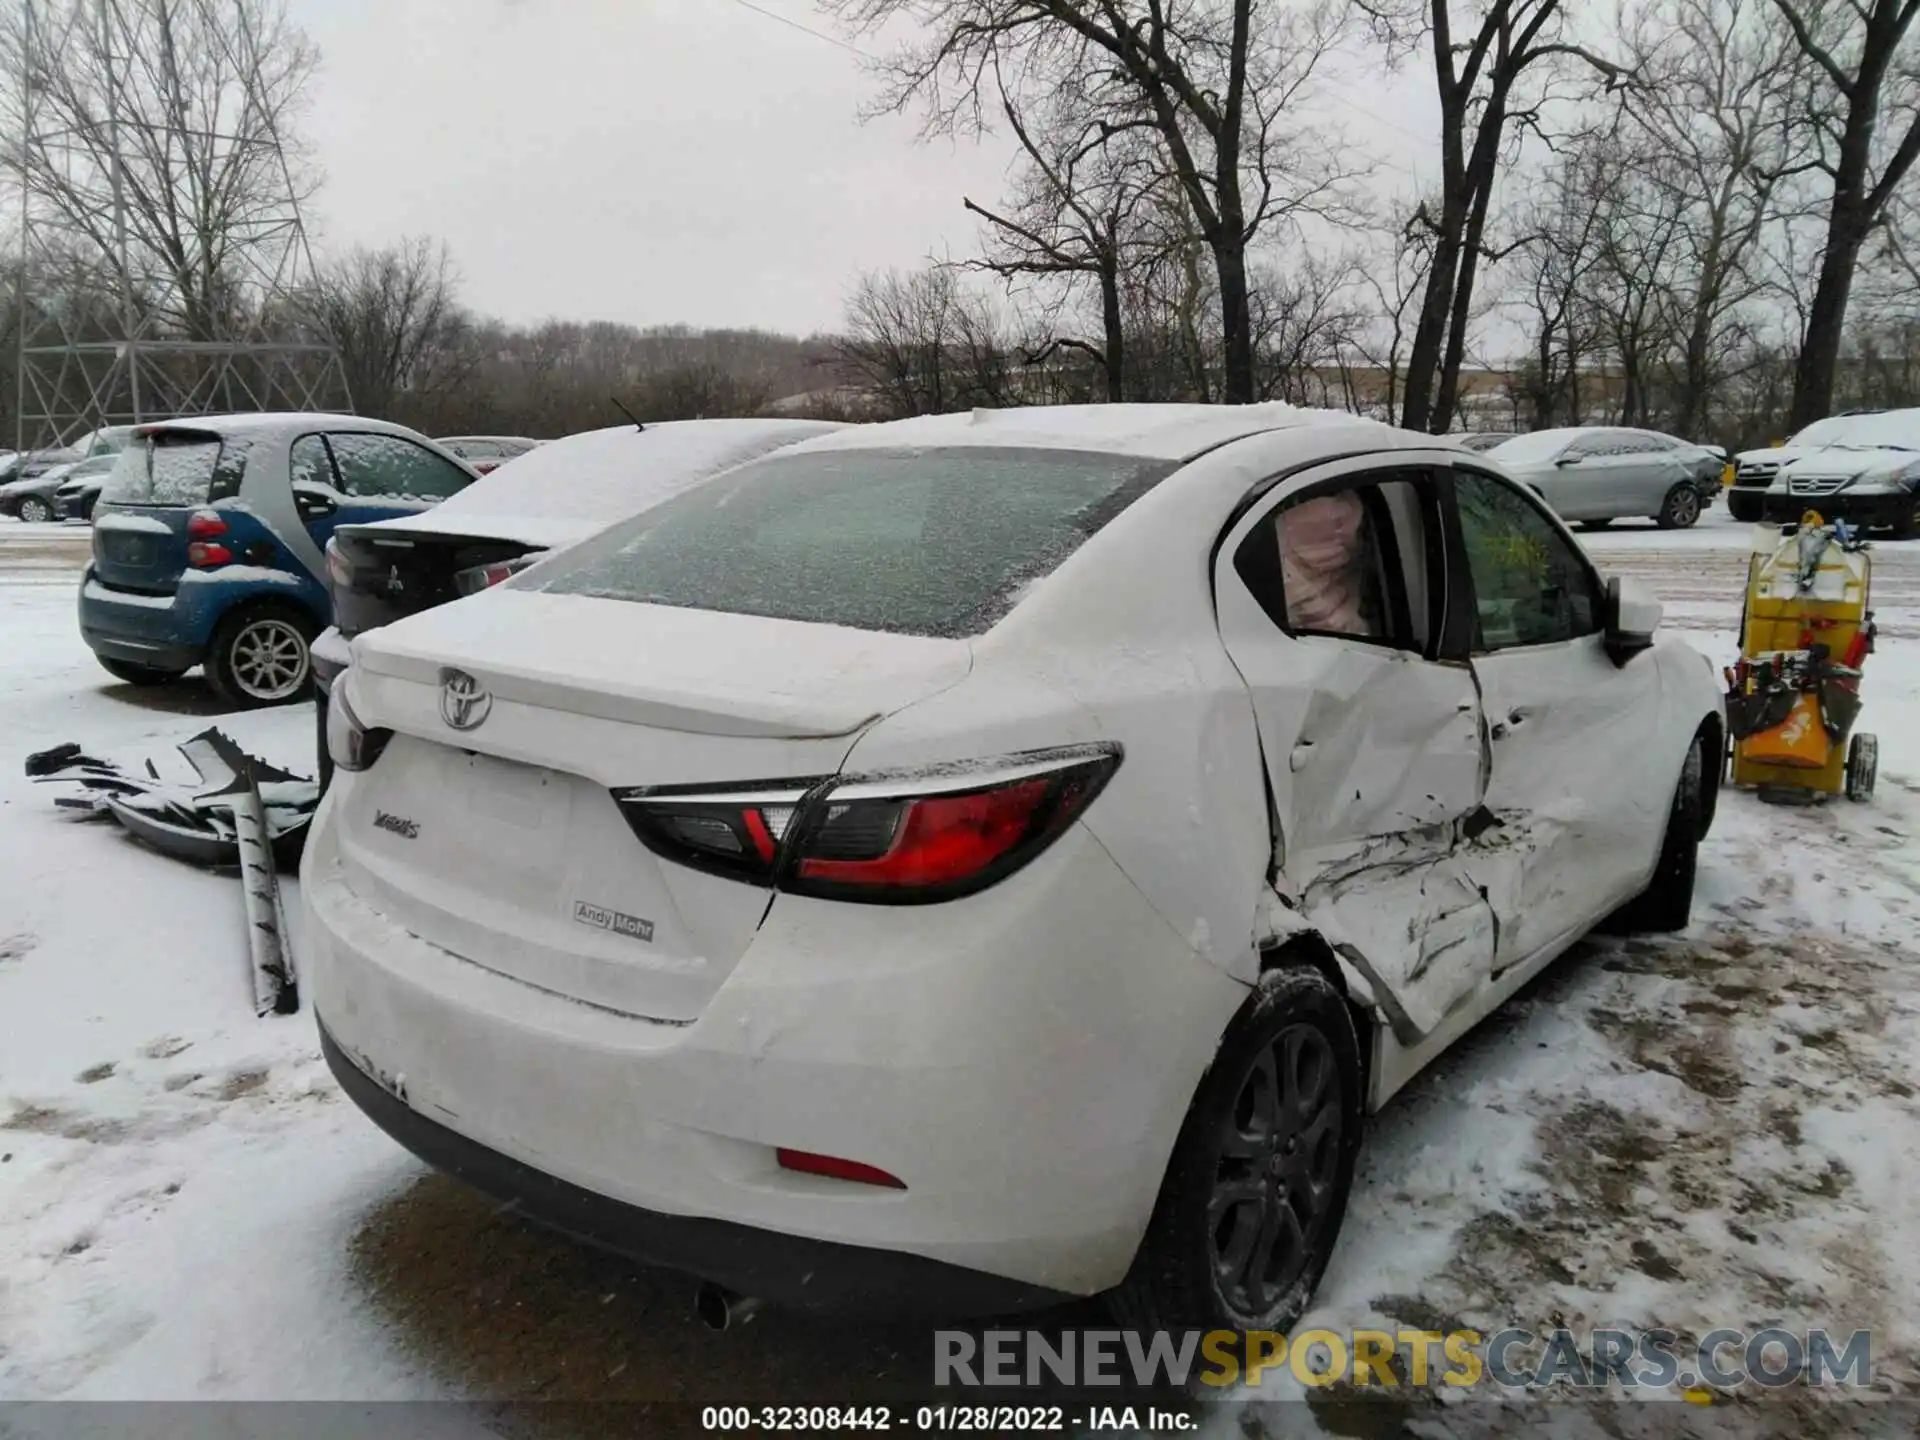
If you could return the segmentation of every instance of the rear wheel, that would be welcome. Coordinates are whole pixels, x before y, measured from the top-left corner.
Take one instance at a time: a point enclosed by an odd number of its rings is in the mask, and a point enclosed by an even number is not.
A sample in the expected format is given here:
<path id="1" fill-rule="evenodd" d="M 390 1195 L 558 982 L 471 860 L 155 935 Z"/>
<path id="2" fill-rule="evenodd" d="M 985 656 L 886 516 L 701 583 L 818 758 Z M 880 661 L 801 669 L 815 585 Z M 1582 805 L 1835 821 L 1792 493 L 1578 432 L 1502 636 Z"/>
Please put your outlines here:
<path id="1" fill-rule="evenodd" d="M 1142 1328 L 1288 1330 L 1306 1308 L 1329 1260 L 1344 1217 L 1360 1138 L 1362 1107 L 1359 1038 L 1344 998 L 1318 969 L 1291 967 L 1270 972 L 1230 1026 L 1190 1107 L 1132 1271 L 1109 1300 L 1123 1323 Z"/>
<path id="2" fill-rule="evenodd" d="M 1856 732 L 1850 741 L 1845 768 L 1845 794 L 1849 800 L 1862 803 L 1871 799 L 1877 777 L 1877 735 Z"/>
<path id="3" fill-rule="evenodd" d="M 55 517 L 50 502 L 37 496 L 28 496 L 20 502 L 18 513 L 20 520 L 27 523 L 47 523 Z"/>
<path id="4" fill-rule="evenodd" d="M 1659 513 L 1654 517 L 1659 527 L 1664 529 L 1689 528 L 1697 522 L 1701 513 L 1701 503 L 1698 491 L 1690 482 L 1682 482 L 1671 487 L 1664 499 Z"/>
<path id="5" fill-rule="evenodd" d="M 1892 537 L 1898 539 L 1909 539 L 1920 533 L 1920 490 L 1907 499 L 1904 511 L 1891 527 Z"/>
<path id="6" fill-rule="evenodd" d="M 1696 734 L 1682 767 L 1667 820 L 1659 860 L 1647 889 L 1616 914 L 1614 928 L 1629 931 L 1663 933 L 1683 930 L 1690 921 L 1705 798 L 1705 772 L 1708 762 L 1706 732 Z"/>
<path id="7" fill-rule="evenodd" d="M 145 687 L 163 684 L 177 679 L 185 674 L 185 670 L 151 666 L 96 655 L 99 662 L 108 673 L 128 684 Z"/>
<path id="8" fill-rule="evenodd" d="M 219 698 L 238 709 L 261 708 L 305 699 L 312 689 L 312 672 L 309 648 L 317 629 L 311 617 L 294 606 L 273 602 L 245 606 L 223 619 L 216 629 L 205 663 L 206 676 Z"/>

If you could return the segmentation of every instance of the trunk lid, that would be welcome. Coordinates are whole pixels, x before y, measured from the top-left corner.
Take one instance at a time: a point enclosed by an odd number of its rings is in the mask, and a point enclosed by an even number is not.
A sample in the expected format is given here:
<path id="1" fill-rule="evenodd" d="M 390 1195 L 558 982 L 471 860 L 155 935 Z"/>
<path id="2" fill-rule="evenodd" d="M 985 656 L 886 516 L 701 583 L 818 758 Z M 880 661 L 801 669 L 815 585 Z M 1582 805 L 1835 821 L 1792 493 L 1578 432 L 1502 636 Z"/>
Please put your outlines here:
<path id="1" fill-rule="evenodd" d="M 611 793 L 616 787 L 664 785 L 731 787 L 833 774 L 870 721 L 959 681 L 971 666 L 967 642 L 876 634 L 805 624 L 502 588 L 382 629 L 357 641 L 348 699 L 363 722 L 397 731 L 385 754 L 343 794 L 337 823 L 341 861 L 354 892 L 409 932 L 480 965 L 550 991 L 622 1013 L 678 1023 L 695 1019 L 750 943 L 773 898 L 765 885 L 693 869 L 653 853 L 637 838 Z M 460 669 L 488 696 L 482 719 L 463 732 L 449 723 L 441 672 Z"/>
<path id="2" fill-rule="evenodd" d="M 334 531 L 328 569 L 335 621 L 342 635 L 350 638 L 460 597 L 454 578 L 466 570 L 503 563 L 537 552 L 538 546 L 472 534 L 437 532 L 426 526 L 401 527 L 384 523 L 373 525 L 342 525 Z"/>
<path id="3" fill-rule="evenodd" d="M 187 523 L 193 510 L 179 507 L 135 507 L 101 505 L 97 508 L 92 539 L 95 576 L 109 588 L 148 594 L 173 594 L 187 566 Z"/>

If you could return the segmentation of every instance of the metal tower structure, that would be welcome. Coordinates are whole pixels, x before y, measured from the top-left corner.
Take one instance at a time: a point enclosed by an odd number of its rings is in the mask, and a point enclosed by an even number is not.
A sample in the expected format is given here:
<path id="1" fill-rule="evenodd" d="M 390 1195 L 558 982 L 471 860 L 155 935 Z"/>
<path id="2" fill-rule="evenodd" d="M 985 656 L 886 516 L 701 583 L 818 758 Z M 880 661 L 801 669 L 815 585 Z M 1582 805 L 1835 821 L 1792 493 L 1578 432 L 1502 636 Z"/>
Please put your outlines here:
<path id="1" fill-rule="evenodd" d="M 301 296 L 315 269 L 275 105 L 262 89 L 265 38 L 247 23 L 257 9 L 216 0 L 24 0 L 9 58 L 19 150 L 12 158 L 20 195 L 14 448 L 66 444 L 89 429 L 186 415 L 259 410 L 351 409 L 351 399 L 339 357 L 306 323 Z M 181 16 L 196 26 L 187 37 L 177 33 Z"/>

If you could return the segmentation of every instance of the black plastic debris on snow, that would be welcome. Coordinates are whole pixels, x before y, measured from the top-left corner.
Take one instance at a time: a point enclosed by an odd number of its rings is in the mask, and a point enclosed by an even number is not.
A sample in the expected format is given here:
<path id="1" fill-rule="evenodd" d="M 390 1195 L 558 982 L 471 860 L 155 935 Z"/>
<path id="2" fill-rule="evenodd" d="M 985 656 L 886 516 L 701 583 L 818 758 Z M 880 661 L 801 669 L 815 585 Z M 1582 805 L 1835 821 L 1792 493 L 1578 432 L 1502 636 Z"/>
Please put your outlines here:
<path id="1" fill-rule="evenodd" d="M 163 854 L 212 867 L 237 867 L 242 877 L 258 1014 L 291 1013 L 298 1009 L 297 984 L 277 878 L 278 865 L 296 858 L 319 798 L 319 788 L 311 778 L 296 776 L 246 752 L 218 728 L 210 728 L 177 747 L 199 779 L 192 786 L 163 781 L 150 759 L 143 774 L 133 774 L 70 743 L 28 756 L 25 773 L 38 783 L 76 783 L 84 793 L 56 798 L 56 807 L 99 819 L 113 818 L 130 834 Z"/>

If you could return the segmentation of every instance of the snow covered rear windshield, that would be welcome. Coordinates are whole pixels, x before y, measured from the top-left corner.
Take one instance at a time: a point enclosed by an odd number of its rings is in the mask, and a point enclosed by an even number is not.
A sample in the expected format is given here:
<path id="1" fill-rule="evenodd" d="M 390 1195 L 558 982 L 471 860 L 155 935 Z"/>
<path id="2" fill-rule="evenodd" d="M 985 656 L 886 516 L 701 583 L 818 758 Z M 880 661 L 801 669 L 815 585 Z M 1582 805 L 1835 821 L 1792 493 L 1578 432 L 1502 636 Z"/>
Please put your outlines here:
<path id="1" fill-rule="evenodd" d="M 213 498 L 222 449 L 220 437 L 206 432 L 164 431 L 135 438 L 121 451 L 103 490 L 100 502 L 146 506 L 201 506 Z"/>
<path id="2" fill-rule="evenodd" d="M 1009 611 L 1027 586 L 1050 573 L 1128 505 L 1178 467 L 1176 462 L 1094 452 L 993 447 L 858 449 L 773 455 L 688 491 L 582 544 L 514 584 L 554 592 L 951 639 L 982 633 Z"/>

